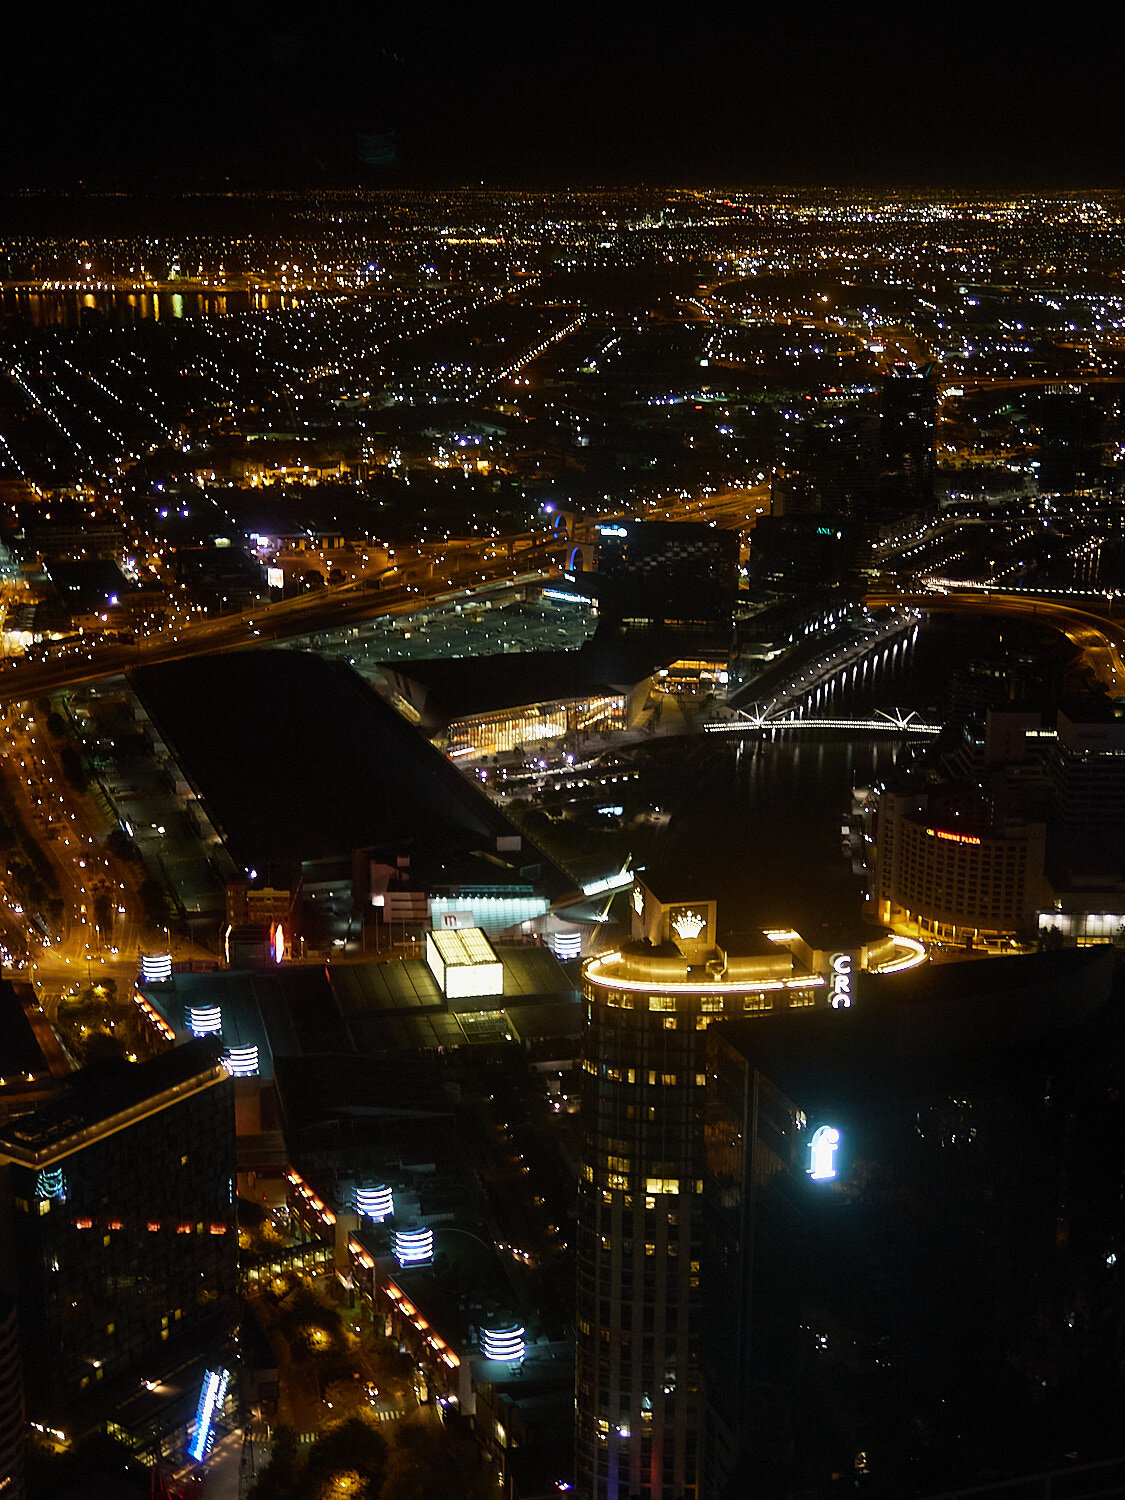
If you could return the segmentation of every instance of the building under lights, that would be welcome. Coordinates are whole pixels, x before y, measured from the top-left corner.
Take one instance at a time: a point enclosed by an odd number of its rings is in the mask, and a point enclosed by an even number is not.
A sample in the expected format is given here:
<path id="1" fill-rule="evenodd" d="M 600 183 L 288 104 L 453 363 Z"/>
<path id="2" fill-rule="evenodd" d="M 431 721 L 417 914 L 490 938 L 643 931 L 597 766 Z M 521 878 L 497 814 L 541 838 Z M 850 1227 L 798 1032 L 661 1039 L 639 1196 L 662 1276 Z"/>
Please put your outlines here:
<path id="1" fill-rule="evenodd" d="M 188 1420 L 191 1411 L 146 1409 L 144 1432 L 132 1432 L 117 1411 L 134 1397 L 141 1376 L 150 1380 L 220 1348 L 231 1324 L 237 1280 L 237 1237 L 234 1203 L 234 1086 L 211 1043 L 195 1040 L 141 1064 L 116 1063 L 84 1068 L 69 1078 L 60 1096 L 33 1112 L 11 1120 L 0 1131 L 0 1231 L 3 1235 L 0 1272 L 18 1306 L 29 1418 L 73 1437 L 110 1422 L 140 1446 L 158 1442 L 165 1431 Z"/>
<path id="2" fill-rule="evenodd" d="M 354 1291 L 369 1304 L 385 1330 L 414 1360 L 418 1381 L 430 1398 L 455 1407 L 465 1417 L 474 1415 L 476 1387 L 517 1374 L 526 1356 L 536 1343 L 541 1330 L 527 1328 L 516 1314 L 518 1299 L 496 1248 L 475 1235 L 448 1224 L 426 1225 L 407 1219 L 394 1229 L 361 1227 L 347 1235 L 347 1256 Z"/>
<path id="3" fill-rule="evenodd" d="M 619 950 L 589 959 L 583 968 L 586 1021 L 584 1053 L 583 1154 L 579 1206 L 576 1383 L 576 1477 L 585 1500 L 618 1500 L 618 1496 L 689 1497 L 700 1493 L 701 1400 L 699 1355 L 707 1029 L 721 1020 L 852 1008 L 854 977 L 863 971 L 904 969 L 924 956 L 919 945 L 878 929 L 806 939 L 795 931 L 776 932 L 725 948 L 717 938 L 715 901 L 637 879 L 632 892 L 632 939 Z"/>
<path id="4" fill-rule="evenodd" d="M 1009 938 L 1035 929 L 1037 911 L 1049 906 L 1049 888 L 1044 873 L 1048 826 L 1043 821 L 1009 818 L 997 823 L 980 803 L 961 816 L 954 802 L 938 793 L 913 794 L 885 792 L 880 795 L 874 883 L 875 911 L 880 920 L 916 923 L 920 934 L 952 941 L 978 938 Z"/>

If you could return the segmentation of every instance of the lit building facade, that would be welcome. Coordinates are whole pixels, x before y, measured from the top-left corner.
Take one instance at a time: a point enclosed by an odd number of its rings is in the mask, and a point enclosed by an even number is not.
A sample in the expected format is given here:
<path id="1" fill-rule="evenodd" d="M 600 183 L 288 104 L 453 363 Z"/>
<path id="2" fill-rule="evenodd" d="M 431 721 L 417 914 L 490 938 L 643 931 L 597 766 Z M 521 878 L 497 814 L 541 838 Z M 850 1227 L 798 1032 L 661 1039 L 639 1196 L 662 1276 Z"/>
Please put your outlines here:
<path id="1" fill-rule="evenodd" d="M 889 973 L 925 962 L 922 943 L 868 927 L 807 939 L 793 929 L 758 933 L 734 951 L 717 943 L 715 900 L 697 900 L 637 879 L 632 890 L 632 938 L 617 951 L 592 957 L 584 964 L 583 1139 L 578 1221 L 576 1380 L 576 1481 L 582 1500 L 692 1500 L 705 1494 L 701 1349 L 706 1111 L 709 1096 L 708 1029 L 719 1021 L 852 1009 L 852 976 L 861 969 Z"/>
<path id="2" fill-rule="evenodd" d="M 521 748 L 534 749 L 579 734 L 600 734 L 626 728 L 626 700 L 624 694 L 598 694 L 573 699 L 546 701 L 455 719 L 449 726 L 447 739 L 453 753 L 460 755 L 485 755 L 505 753 Z"/>
<path id="3" fill-rule="evenodd" d="M 1067 827 L 1076 830 L 1104 830 L 1113 825 L 1118 836 L 1125 825 L 1125 723 L 1117 721 L 1103 722 L 1074 721 L 1061 711 L 1058 715 L 1057 739 L 1048 749 L 1047 767 L 1056 816 Z"/>
<path id="4" fill-rule="evenodd" d="M 585 966 L 586 1037 L 584 1050 L 583 1157 L 579 1210 L 576 1393 L 576 1470 L 579 1494 L 589 1500 L 689 1498 L 698 1494 L 701 1397 L 699 1371 L 700 1277 L 707 1027 L 721 1018 L 827 1003 L 827 978 L 806 968 L 782 942 L 763 938 L 756 951 L 735 957 L 716 946 L 716 902 L 668 898 L 638 880 L 633 889 L 632 941 L 619 952 L 590 959 Z"/>
<path id="5" fill-rule="evenodd" d="M 83 1070 L 73 1076 L 61 1098 L 9 1123 L 0 1135 L 0 1183 L 9 1244 L 3 1262 L 15 1281 L 29 1416 L 74 1435 L 95 1425 L 100 1393 L 118 1378 L 152 1376 L 187 1348 L 223 1338 L 231 1319 L 237 1280 L 237 1235 L 234 1196 L 234 1085 L 207 1042 L 191 1042 L 144 1063 Z"/>
<path id="6" fill-rule="evenodd" d="M 954 826 L 940 826 L 939 814 L 927 808 L 927 798 L 887 792 L 880 795 L 874 885 L 877 920 L 917 922 L 920 933 L 955 942 L 971 936 L 1004 938 L 1033 929 L 1050 891 L 1045 879 L 1046 823 L 1012 819 L 995 828 L 985 820 L 949 820 Z"/>

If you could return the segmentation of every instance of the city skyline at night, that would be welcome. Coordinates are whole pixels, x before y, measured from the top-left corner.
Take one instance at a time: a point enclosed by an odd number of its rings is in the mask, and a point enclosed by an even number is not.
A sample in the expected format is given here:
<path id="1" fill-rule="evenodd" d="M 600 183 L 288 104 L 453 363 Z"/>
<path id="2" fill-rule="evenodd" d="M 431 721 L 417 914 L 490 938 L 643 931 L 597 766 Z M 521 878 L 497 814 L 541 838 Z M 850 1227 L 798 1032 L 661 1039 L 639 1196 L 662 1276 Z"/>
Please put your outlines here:
<path id="1" fill-rule="evenodd" d="M 444 15 L 394 4 L 303 14 L 242 8 L 211 29 L 180 13 L 9 19 L 0 165 L 0 1488 L 5 1500 L 323 1500 L 560 1500 L 949 1500 L 976 1493 L 1081 1500 L 1125 1487 L 1125 182 L 1117 87 L 1123 32 L 1090 6 L 1034 17 L 1006 6 L 703 8 L 670 16 L 579 7 Z"/>

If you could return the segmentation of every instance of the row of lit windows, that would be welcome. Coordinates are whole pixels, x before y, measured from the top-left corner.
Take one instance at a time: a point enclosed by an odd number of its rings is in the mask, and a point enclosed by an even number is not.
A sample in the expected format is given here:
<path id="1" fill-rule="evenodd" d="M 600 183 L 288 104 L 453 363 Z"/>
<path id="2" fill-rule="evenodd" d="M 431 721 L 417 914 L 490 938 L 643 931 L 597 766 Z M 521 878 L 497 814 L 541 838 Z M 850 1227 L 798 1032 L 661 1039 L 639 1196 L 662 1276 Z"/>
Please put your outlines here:
<path id="1" fill-rule="evenodd" d="M 602 1064 L 601 1069 L 602 1076 L 609 1082 L 633 1085 L 637 1083 L 638 1069 L 612 1067 Z M 678 1086 L 679 1074 L 672 1072 L 658 1072 L 654 1070 L 640 1070 L 640 1077 L 650 1086 Z M 598 1065 L 589 1059 L 584 1059 L 582 1064 L 585 1071 L 597 1075 Z M 696 1086 L 702 1087 L 706 1085 L 707 1077 L 706 1073 L 698 1072 L 693 1075 Z"/>
<path id="2" fill-rule="evenodd" d="M 703 1015 L 723 1014 L 727 1009 L 738 1009 L 741 997 L 741 1008 L 748 1012 L 770 1009 L 773 1005 L 773 995 L 758 993 L 727 997 L 710 995 L 704 995 L 700 1002 L 700 1010 Z M 680 1004 L 675 996 L 649 995 L 648 1000 L 648 1012 L 673 1016 Z M 637 996 L 622 992 L 609 990 L 601 993 L 598 997 L 604 1000 L 605 1004 L 613 1008 L 636 1009 Z M 693 1007 L 689 999 L 684 1006 L 689 1014 Z M 665 1025 L 671 1030 L 674 1025 L 666 1021 Z"/>

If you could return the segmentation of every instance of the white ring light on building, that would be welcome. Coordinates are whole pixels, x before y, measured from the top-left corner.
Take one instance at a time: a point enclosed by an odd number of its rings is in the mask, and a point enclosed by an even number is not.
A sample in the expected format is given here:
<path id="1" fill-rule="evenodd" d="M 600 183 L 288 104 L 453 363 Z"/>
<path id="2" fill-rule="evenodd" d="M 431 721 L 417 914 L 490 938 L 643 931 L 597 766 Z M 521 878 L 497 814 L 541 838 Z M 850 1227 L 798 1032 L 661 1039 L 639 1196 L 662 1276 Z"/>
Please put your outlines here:
<path id="1" fill-rule="evenodd" d="M 525 1356 L 525 1328 L 513 1325 L 499 1329 L 482 1329 L 482 1350 L 486 1358 L 507 1362 L 520 1362 Z"/>
<path id="2" fill-rule="evenodd" d="M 396 1231 L 393 1240 L 393 1252 L 401 1267 L 428 1264 L 433 1259 L 433 1230 L 429 1228 Z"/>
<path id="3" fill-rule="evenodd" d="M 141 958 L 141 967 L 142 979 L 147 983 L 160 983 L 169 981 L 172 976 L 172 959 L 169 953 L 161 954 L 144 954 Z"/>
<path id="4" fill-rule="evenodd" d="M 223 1064 L 229 1074 L 235 1077 L 246 1077 L 257 1076 L 259 1069 L 259 1050 L 256 1043 L 229 1048 L 223 1056 Z"/>
<path id="5" fill-rule="evenodd" d="M 222 1018 L 221 1007 L 214 1006 L 190 1006 L 186 1008 L 187 1027 L 197 1037 L 220 1034 L 222 1030 Z"/>
<path id="6" fill-rule="evenodd" d="M 380 1223 L 394 1213 L 392 1188 L 387 1185 L 357 1187 L 355 1196 L 356 1210 L 362 1216 L 368 1217 Z"/>

